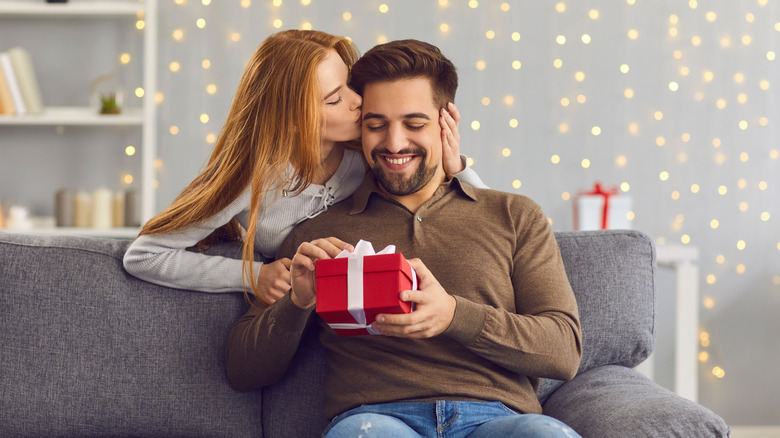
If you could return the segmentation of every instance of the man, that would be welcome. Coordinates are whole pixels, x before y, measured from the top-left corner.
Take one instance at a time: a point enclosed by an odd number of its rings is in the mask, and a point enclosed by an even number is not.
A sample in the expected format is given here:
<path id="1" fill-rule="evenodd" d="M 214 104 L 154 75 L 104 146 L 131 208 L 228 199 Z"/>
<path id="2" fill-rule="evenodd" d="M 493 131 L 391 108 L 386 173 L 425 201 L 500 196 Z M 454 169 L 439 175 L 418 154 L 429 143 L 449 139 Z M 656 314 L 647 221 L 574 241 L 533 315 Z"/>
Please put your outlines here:
<path id="1" fill-rule="evenodd" d="M 575 375 L 581 356 L 581 339 L 577 307 L 551 228 L 539 206 L 526 197 L 471 187 L 455 178 L 447 181 L 442 168 L 439 111 L 454 99 L 458 79 L 454 67 L 436 47 L 412 39 L 379 45 L 368 52 L 352 68 L 352 84 L 363 97 L 362 137 L 364 154 L 373 171 L 354 195 L 316 218 L 298 225 L 279 250 L 279 257 L 292 256 L 291 292 L 270 306 L 251 309 L 231 330 L 227 362 L 230 379 L 238 389 L 250 389 L 270 384 L 282 377 L 292 359 L 303 331 L 309 322 L 319 325 L 321 341 L 328 352 L 326 416 L 334 418 L 325 436 L 577 436 L 572 430 L 556 420 L 543 416 L 535 393 L 540 378 L 569 379 Z M 416 304 L 414 312 L 400 315 L 379 315 L 373 325 L 379 336 L 338 337 L 315 313 L 314 261 L 332 257 L 360 239 L 371 241 L 377 249 L 393 243 L 418 273 L 419 291 L 402 291 L 399 298 Z"/>

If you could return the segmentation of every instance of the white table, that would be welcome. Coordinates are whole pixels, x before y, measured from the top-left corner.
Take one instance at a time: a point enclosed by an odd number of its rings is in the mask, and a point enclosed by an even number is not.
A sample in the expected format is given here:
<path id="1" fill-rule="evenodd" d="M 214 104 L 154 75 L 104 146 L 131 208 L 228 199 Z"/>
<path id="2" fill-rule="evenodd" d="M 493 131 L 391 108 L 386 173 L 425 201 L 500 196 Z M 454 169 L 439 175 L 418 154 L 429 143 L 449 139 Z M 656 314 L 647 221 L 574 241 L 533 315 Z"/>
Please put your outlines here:
<path id="1" fill-rule="evenodd" d="M 676 280 L 675 297 L 675 344 L 674 389 L 676 393 L 690 400 L 696 402 L 698 398 L 698 333 L 699 287 L 699 269 L 698 264 L 699 252 L 697 247 L 679 245 L 657 245 L 656 250 L 657 264 L 659 268 L 674 270 Z M 652 356 L 637 368 L 651 379 L 654 374 Z"/>

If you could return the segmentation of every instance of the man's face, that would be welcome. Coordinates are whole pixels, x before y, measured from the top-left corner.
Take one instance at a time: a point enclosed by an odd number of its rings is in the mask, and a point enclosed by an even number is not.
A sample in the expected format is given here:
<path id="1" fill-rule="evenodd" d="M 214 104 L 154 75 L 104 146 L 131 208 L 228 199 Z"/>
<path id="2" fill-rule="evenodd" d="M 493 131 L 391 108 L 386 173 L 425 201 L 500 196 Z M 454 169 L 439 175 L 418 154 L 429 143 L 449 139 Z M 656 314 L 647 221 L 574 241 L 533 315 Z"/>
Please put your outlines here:
<path id="1" fill-rule="evenodd" d="M 379 82 L 365 85 L 363 95 L 363 111 L 362 138 L 364 154 L 380 184 L 386 191 L 395 196 L 404 196 L 416 193 L 425 187 L 434 184 L 438 187 L 443 177 L 441 131 L 439 123 L 439 108 L 434 104 L 432 90 L 429 79 L 423 77 L 386 82 Z"/>

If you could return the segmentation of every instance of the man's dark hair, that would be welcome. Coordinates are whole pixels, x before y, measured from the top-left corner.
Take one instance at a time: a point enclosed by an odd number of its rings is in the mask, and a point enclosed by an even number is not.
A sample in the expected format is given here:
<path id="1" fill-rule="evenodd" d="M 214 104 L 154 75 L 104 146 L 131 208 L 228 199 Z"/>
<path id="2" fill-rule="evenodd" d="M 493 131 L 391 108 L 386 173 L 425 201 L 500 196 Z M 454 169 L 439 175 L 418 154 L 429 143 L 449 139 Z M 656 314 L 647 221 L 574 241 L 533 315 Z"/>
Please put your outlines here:
<path id="1" fill-rule="evenodd" d="M 424 77 L 429 79 L 432 87 L 434 103 L 439 108 L 446 108 L 447 102 L 454 102 L 458 81 L 456 70 L 452 62 L 444 56 L 437 47 L 428 43 L 411 39 L 394 41 L 375 46 L 362 56 L 352 67 L 350 85 L 358 93 L 362 95 L 366 85 L 377 82 Z"/>

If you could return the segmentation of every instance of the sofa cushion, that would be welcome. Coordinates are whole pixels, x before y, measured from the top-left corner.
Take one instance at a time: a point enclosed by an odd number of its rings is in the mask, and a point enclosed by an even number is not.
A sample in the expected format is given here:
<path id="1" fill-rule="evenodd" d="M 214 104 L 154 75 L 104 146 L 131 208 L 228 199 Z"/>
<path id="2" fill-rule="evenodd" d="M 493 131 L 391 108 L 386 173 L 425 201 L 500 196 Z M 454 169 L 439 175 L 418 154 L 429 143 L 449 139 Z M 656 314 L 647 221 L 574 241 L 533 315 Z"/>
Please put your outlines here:
<path id="1" fill-rule="evenodd" d="M 580 314 L 583 343 L 583 355 L 578 374 L 603 365 L 620 365 L 634 367 L 646 359 L 654 348 L 654 298 L 655 254 L 652 242 L 644 233 L 628 230 L 557 232 L 556 236 L 568 277 L 576 297 Z M 537 394 L 542 402 L 563 382 L 543 378 Z"/>
<path id="2" fill-rule="evenodd" d="M 0 419 L 0 436 L 261 436 L 260 392 L 238 394 L 230 386 L 225 375 L 224 354 L 226 338 L 231 326 L 247 310 L 243 294 L 213 294 L 174 290 L 147 283 L 127 274 L 122 267 L 122 257 L 129 241 L 70 237 L 20 236 L 0 232 Z"/>
<path id="3" fill-rule="evenodd" d="M 635 370 L 620 366 L 602 366 L 583 373 L 561 386 L 544 404 L 544 413 L 562 421 L 574 429 L 584 438 L 665 437 L 693 438 L 702 437 L 729 437 L 729 428 L 724 420 L 705 407 L 681 397 L 653 382 Z"/>

